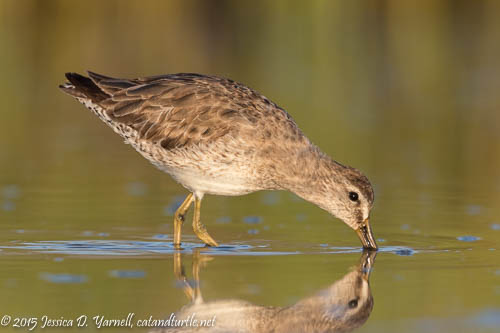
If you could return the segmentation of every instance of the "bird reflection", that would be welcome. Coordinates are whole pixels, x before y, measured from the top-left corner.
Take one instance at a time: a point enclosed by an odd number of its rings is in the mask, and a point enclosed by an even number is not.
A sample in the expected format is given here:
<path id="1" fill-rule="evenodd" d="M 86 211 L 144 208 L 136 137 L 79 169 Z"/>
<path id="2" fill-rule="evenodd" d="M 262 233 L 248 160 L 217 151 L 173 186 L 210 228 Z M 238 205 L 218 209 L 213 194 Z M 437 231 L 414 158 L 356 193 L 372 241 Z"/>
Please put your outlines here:
<path id="1" fill-rule="evenodd" d="M 259 333 L 271 332 L 275 333 L 316 332 L 350 332 L 364 324 L 370 315 L 373 307 L 373 300 L 369 284 L 369 276 L 374 264 L 376 252 L 365 250 L 361 256 L 359 264 L 342 278 L 323 290 L 310 297 L 305 298 L 290 306 L 284 307 L 259 306 L 243 300 L 232 299 L 204 302 L 201 293 L 199 282 L 200 268 L 213 258 L 196 252 L 193 256 L 193 275 L 194 283 L 189 283 L 184 272 L 180 253 L 176 253 L 174 257 L 174 272 L 185 293 L 191 302 L 175 314 L 175 318 L 179 320 L 185 319 L 195 314 L 197 320 L 213 321 L 213 325 L 202 327 L 168 327 L 153 332 L 193 332 L 236 333 L 252 332 Z"/>

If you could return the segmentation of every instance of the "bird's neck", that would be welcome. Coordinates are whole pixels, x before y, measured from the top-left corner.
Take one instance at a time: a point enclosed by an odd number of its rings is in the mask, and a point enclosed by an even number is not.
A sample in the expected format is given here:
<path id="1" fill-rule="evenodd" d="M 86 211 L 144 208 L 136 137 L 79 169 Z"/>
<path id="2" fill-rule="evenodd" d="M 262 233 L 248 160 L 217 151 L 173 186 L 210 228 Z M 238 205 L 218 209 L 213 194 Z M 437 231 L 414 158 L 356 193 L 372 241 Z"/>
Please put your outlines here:
<path id="1" fill-rule="evenodd" d="M 341 177 L 344 166 L 334 161 L 317 147 L 312 144 L 288 159 L 287 174 L 286 181 L 282 184 L 283 188 L 292 192 L 304 199 L 313 203 L 324 209 L 328 210 L 326 206 L 328 204 L 325 194 L 333 188 L 335 188 L 336 183 L 340 184 L 342 182 Z"/>

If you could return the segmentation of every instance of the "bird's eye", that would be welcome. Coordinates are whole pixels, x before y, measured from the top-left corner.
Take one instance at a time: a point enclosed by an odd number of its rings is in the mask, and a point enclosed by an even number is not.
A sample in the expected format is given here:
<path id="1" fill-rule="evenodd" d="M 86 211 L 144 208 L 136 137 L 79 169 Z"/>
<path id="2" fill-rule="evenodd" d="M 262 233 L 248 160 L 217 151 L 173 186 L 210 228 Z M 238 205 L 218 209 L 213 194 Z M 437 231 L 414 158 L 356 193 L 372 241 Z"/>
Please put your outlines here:
<path id="1" fill-rule="evenodd" d="M 351 308 L 352 310 L 352 308 L 356 308 L 358 305 L 358 300 L 356 299 L 352 299 L 354 300 L 349 301 L 348 305 L 350 309 Z"/>
<path id="2" fill-rule="evenodd" d="M 349 199 L 352 201 L 357 201 L 358 199 L 358 194 L 355 192 L 349 192 Z"/>

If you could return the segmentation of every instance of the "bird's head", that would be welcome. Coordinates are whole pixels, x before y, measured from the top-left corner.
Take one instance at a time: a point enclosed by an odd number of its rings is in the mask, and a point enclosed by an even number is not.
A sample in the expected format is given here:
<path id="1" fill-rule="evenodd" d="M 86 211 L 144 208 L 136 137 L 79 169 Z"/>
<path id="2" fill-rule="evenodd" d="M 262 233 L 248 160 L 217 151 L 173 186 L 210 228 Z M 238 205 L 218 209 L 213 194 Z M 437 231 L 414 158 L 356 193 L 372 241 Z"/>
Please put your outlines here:
<path id="1" fill-rule="evenodd" d="M 374 200 L 374 194 L 373 189 L 367 177 L 358 170 L 354 168 L 342 165 L 334 161 L 322 154 L 313 171 L 307 174 L 304 181 L 300 186 L 293 189 L 295 193 L 307 200 L 314 203 L 336 217 L 340 219 L 355 231 L 366 249 L 378 249 L 370 224 L 370 213 Z"/>
<path id="2" fill-rule="evenodd" d="M 364 248 L 371 249 L 378 249 L 370 224 L 370 213 L 374 200 L 374 194 L 373 189 L 367 177 L 358 170 L 350 167 L 341 166 L 341 168 L 336 169 L 333 182 L 326 182 L 327 193 L 331 196 L 328 201 L 328 205 L 327 209 L 330 213 L 343 221 L 354 230 L 355 230 L 362 243 Z"/>

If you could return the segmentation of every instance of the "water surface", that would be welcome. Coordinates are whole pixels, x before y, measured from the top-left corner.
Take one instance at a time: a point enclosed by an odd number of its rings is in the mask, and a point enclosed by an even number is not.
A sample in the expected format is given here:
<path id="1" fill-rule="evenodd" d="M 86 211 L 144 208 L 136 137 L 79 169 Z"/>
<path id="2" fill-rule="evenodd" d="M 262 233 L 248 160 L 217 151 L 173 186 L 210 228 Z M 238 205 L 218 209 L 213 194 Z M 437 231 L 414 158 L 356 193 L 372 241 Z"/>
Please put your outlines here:
<path id="1" fill-rule="evenodd" d="M 415 5 L 408 2 L 304 2 L 291 6 L 289 1 L 215 2 L 197 1 L 88 1 L 70 5 L 64 1 L 3 1 L 0 6 L 0 248 L 0 316 L 74 318 L 82 315 L 121 319 L 134 312 L 134 319 L 167 318 L 192 302 L 185 285 L 200 289 L 204 303 L 232 300 L 273 308 L 290 307 L 336 285 L 359 267 L 363 255 L 355 232 L 327 213 L 287 192 L 263 192 L 235 198 L 207 196 L 203 201 L 202 218 L 212 236 L 222 245 L 216 249 L 203 248 L 190 230 L 190 212 L 183 230 L 184 248 L 179 252 L 172 248 L 172 214 L 187 193 L 181 186 L 154 168 L 83 107 L 56 89 L 66 71 L 92 70 L 118 76 L 140 76 L 178 72 L 196 72 L 226 76 L 250 85 L 290 112 L 309 138 L 335 159 L 363 170 L 375 187 L 375 205 L 370 219 L 380 248 L 368 279 L 373 305 L 357 332 L 498 332 L 500 328 L 500 96 L 499 2 L 430 1 Z M 180 256 L 186 280 L 179 279 L 177 260 Z M 85 331 L 101 331 L 91 324 Z M 17 331 L 8 326 L 1 331 Z M 56 332 L 74 331 L 62 328 Z"/>

